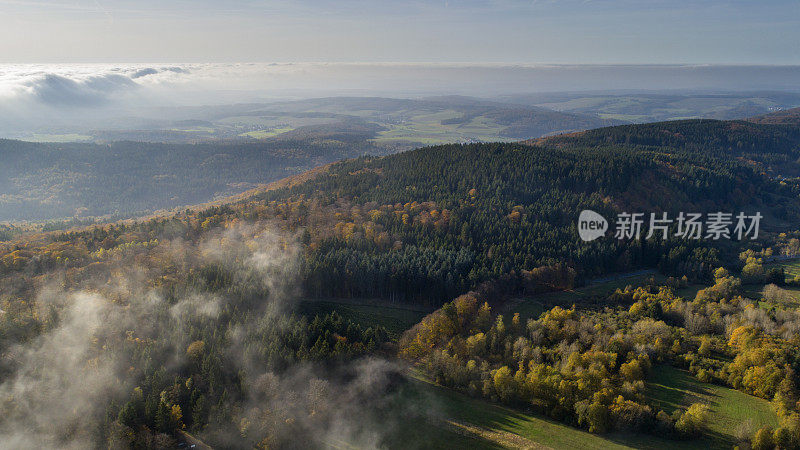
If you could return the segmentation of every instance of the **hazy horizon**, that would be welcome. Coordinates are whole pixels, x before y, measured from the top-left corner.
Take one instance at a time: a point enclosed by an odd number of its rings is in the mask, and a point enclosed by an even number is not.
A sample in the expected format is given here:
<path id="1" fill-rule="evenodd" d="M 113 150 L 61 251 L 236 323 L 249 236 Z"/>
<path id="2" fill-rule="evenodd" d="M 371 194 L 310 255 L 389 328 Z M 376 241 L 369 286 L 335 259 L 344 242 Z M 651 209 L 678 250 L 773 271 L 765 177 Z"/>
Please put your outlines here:
<path id="1" fill-rule="evenodd" d="M 165 119 L 168 114 L 163 108 L 173 108 L 269 102 L 339 96 L 413 98 L 447 95 L 461 95 L 494 100 L 501 96 L 559 92 L 692 92 L 717 93 L 755 91 L 800 92 L 800 66 L 654 65 L 514 65 L 491 63 L 462 64 L 440 63 L 219 63 L 98 64 L 0 64 L 0 137 L 17 137 L 46 127 L 77 131 L 110 127 L 135 128 L 148 121 Z"/>
<path id="2" fill-rule="evenodd" d="M 489 1 L 466 0 L 394 2 L 353 0 L 254 1 L 250 0 L 212 1 L 48 0 L 1 0 L 0 15 L 5 24 L 0 30 L 0 60 L 8 62 L 202 61 L 217 62 L 246 61 L 330 61 L 337 62 L 434 61 L 521 63 L 680 64 L 799 64 L 800 3 L 783 0 L 749 2 L 740 0 L 678 1 L 497 0 Z"/>
<path id="3" fill-rule="evenodd" d="M 433 95 L 468 95 L 477 97 L 521 93 L 594 91 L 659 91 L 682 90 L 709 91 L 800 91 L 800 65 L 598 65 L 580 64 L 560 65 L 477 63 L 396 63 L 182 63 L 80 64 L 0 64 L 0 99 L 7 101 L 26 99 L 50 106 L 96 106 L 117 100 L 138 100 L 146 104 L 197 104 L 254 101 L 334 95 L 382 95 L 406 97 Z"/>

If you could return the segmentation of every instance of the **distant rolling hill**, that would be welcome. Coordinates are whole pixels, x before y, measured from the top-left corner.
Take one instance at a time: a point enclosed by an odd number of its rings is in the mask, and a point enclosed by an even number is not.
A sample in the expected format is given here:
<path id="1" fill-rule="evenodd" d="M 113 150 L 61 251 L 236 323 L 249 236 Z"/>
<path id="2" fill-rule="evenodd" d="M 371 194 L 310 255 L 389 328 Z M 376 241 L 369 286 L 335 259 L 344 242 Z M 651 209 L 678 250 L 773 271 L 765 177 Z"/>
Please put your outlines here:
<path id="1" fill-rule="evenodd" d="M 625 147 L 641 151 L 678 152 L 689 154 L 696 158 L 735 159 L 746 162 L 761 171 L 777 177 L 794 177 L 800 175 L 798 160 L 800 156 L 800 127 L 771 124 L 783 116 L 770 115 L 743 121 L 696 120 L 662 122 L 604 128 L 526 141 L 527 144 L 551 146 L 564 148 L 579 147 Z M 791 124 L 791 115 L 787 114 L 782 120 Z"/>
<path id="2" fill-rule="evenodd" d="M 122 217 L 148 213 L 155 210 L 205 202 L 230 195 L 338 160 L 366 155 L 381 155 L 437 143 L 509 140 L 584 129 L 618 123 L 588 115 L 556 112 L 546 109 L 503 104 L 464 97 L 446 97 L 418 100 L 355 97 L 318 99 L 280 103 L 241 105 L 184 111 L 191 119 L 171 120 L 162 127 L 136 130 L 121 129 L 89 132 L 95 142 L 35 143 L 11 140 L 0 140 L 0 154 L 5 159 L 0 174 L 0 221 L 41 220 L 112 215 Z M 83 134 L 49 136 L 67 141 L 72 137 L 87 139 Z"/>
<path id="3" fill-rule="evenodd" d="M 35 141 L 83 141 L 110 142 L 122 140 L 180 143 L 228 140 L 244 141 L 266 140 L 279 136 L 315 135 L 334 132 L 348 133 L 353 129 L 373 128 L 376 133 L 369 137 L 374 144 L 393 151 L 440 143 L 487 141 L 522 139 L 624 123 L 624 121 L 602 118 L 592 113 L 561 112 L 542 107 L 496 102 L 469 97 L 446 96 L 417 99 L 405 99 L 374 97 L 336 97 L 276 102 L 163 109 L 156 118 L 146 111 L 140 111 L 142 116 L 116 120 L 111 127 L 96 129 L 75 129 L 47 128 L 17 137 Z"/>
<path id="4" fill-rule="evenodd" d="M 206 202 L 218 198 L 243 192 L 256 186 L 290 176 L 333 161 L 368 154 L 380 154 L 383 150 L 368 143 L 365 138 L 375 133 L 367 128 L 360 135 L 356 132 L 297 137 L 261 142 L 213 142 L 197 144 L 173 144 L 130 142 L 117 142 L 106 144 L 80 143 L 34 143 L 11 140 L 0 140 L 0 217 L 0 221 L 37 221 L 62 218 L 112 215 L 122 217 L 149 213 L 155 210 Z"/>
<path id="5" fill-rule="evenodd" d="M 793 108 L 791 109 L 783 110 L 768 114 L 751 118 L 747 120 L 754 123 L 768 124 L 789 125 L 800 125 L 800 108 Z"/>
<path id="6" fill-rule="evenodd" d="M 537 106 L 564 112 L 590 114 L 604 118 L 624 120 L 629 122 L 640 123 L 697 118 L 704 118 L 724 120 L 743 119 L 768 113 L 775 110 L 800 106 L 800 94 L 791 92 L 684 92 L 666 91 L 664 92 L 564 92 L 510 95 L 499 97 L 499 101 L 529 106 Z"/>
<path id="7" fill-rule="evenodd" d="M 281 111 L 292 114 L 318 112 L 352 115 L 366 121 L 378 124 L 386 128 L 378 136 L 377 141 L 406 140 L 410 142 L 427 142 L 434 140 L 441 142 L 457 142 L 461 140 L 481 140 L 520 139 L 624 123 L 617 120 L 602 119 L 593 114 L 559 112 L 541 107 L 516 105 L 460 96 L 443 96 L 420 99 L 398 99 L 374 97 L 337 97 L 281 103 L 267 106 L 264 110 Z"/>

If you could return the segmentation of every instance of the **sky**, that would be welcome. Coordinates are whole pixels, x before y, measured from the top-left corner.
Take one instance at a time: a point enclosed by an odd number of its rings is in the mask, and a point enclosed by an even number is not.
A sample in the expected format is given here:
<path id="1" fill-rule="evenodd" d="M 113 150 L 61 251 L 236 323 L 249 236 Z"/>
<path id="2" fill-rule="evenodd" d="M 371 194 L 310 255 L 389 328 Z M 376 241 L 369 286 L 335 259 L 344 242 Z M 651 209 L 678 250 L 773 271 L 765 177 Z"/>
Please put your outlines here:
<path id="1" fill-rule="evenodd" d="M 0 136 L 58 125 L 62 130 L 76 127 L 129 126 L 128 117 L 159 115 L 162 107 L 190 107 L 341 95 L 407 97 L 456 94 L 483 97 L 531 92 L 637 90 L 701 90 L 709 92 L 771 90 L 800 92 L 800 0 L 703 0 L 448 0 L 444 1 L 324 0 L 0 0 Z"/>
<path id="2" fill-rule="evenodd" d="M 800 64 L 800 0 L 775 0 L 525 0 L 463 1 L 303 0 L 297 1 L 203 0 L 0 0 L 0 63 L 273 62 L 439 62 L 529 64 L 752 64 L 785 65 Z"/>

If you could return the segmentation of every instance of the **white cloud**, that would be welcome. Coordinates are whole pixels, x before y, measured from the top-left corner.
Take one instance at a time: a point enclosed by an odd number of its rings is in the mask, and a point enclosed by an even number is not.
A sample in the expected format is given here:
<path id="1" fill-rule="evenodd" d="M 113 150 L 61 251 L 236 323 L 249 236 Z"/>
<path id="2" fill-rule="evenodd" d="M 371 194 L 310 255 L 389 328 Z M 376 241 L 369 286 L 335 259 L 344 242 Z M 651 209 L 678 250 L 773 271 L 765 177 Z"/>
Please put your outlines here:
<path id="1" fill-rule="evenodd" d="M 420 63 L 210 63 L 206 64 L 58 64 L 0 65 L 0 138 L 32 132 L 42 127 L 59 127 L 67 132 L 87 131 L 112 127 L 132 129 L 149 120 L 163 119 L 163 111 L 151 108 L 166 106 L 192 106 L 260 102 L 283 99 L 344 95 L 408 97 L 455 94 L 489 97 L 496 94 L 588 90 L 662 90 L 666 89 L 759 90 L 800 90 L 800 66 L 730 66 L 696 65 L 672 66 L 446 64 Z"/>

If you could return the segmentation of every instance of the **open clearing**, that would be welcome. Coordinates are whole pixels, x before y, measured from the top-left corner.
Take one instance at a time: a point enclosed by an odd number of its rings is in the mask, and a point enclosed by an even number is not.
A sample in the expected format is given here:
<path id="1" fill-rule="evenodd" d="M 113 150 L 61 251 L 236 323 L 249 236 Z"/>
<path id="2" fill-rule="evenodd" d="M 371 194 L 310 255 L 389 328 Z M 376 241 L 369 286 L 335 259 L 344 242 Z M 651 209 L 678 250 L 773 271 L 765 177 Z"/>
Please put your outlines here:
<path id="1" fill-rule="evenodd" d="M 570 307 L 574 304 L 581 304 L 595 298 L 607 295 L 618 289 L 623 289 L 629 285 L 636 287 L 653 282 L 659 285 L 666 284 L 667 278 L 653 271 L 638 271 L 607 277 L 590 283 L 585 286 L 570 290 L 550 292 L 522 297 L 509 300 L 501 309 L 504 314 L 520 313 L 522 318 L 538 318 L 541 313 L 555 306 Z M 678 296 L 688 299 L 693 299 L 698 291 L 706 286 L 695 284 L 675 291 Z"/>
<path id="2" fill-rule="evenodd" d="M 646 449 L 709 448 L 709 441 L 678 441 L 644 434 L 618 433 L 595 435 L 545 417 L 493 404 L 428 382 L 423 379 L 413 378 L 404 386 L 403 399 L 418 408 L 425 410 L 432 418 L 426 421 L 416 419 L 408 421 L 400 427 L 399 432 L 409 434 L 402 448 L 466 448 L 515 448 L 594 449 L 618 449 L 635 448 Z"/>
<path id="3" fill-rule="evenodd" d="M 670 414 L 677 408 L 687 408 L 693 403 L 703 403 L 708 405 L 710 414 L 707 426 L 711 441 L 709 446 L 729 448 L 736 443 L 736 429 L 743 423 L 750 420 L 755 430 L 766 424 L 774 427 L 779 424 L 777 416 L 772 410 L 769 402 L 726 387 L 699 382 L 687 372 L 670 366 L 663 365 L 655 367 L 648 383 L 648 395 L 654 404 Z"/>

